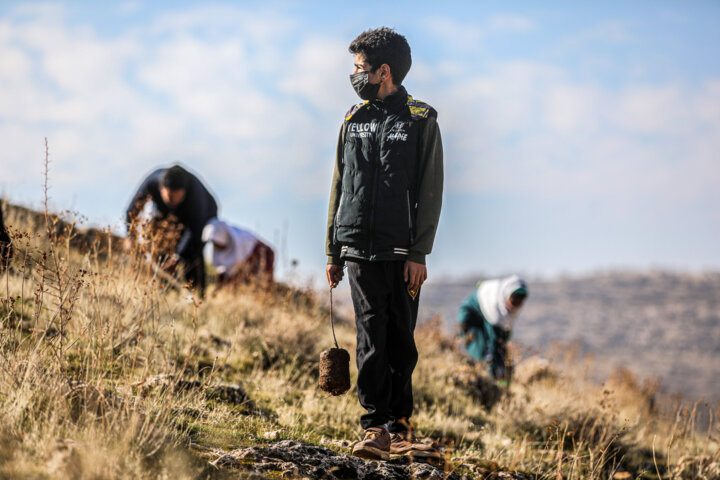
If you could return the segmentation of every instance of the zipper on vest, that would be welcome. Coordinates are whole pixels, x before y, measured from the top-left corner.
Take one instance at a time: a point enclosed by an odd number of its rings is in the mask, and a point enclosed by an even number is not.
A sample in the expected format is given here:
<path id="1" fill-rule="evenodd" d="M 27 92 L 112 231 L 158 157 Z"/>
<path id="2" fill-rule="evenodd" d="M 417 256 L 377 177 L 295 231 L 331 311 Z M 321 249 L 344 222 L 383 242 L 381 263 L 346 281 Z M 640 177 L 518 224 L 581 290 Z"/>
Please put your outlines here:
<path id="1" fill-rule="evenodd" d="M 409 194 L 409 190 L 406 190 L 407 205 L 408 217 L 409 235 L 410 239 L 410 245 L 412 248 L 414 241 L 412 217 L 410 199 Z"/>
<path id="2" fill-rule="evenodd" d="M 377 143 L 377 160 L 373 165 L 373 188 L 370 218 L 369 253 L 371 260 L 374 254 L 373 249 L 373 241 L 375 230 L 375 214 L 380 166 L 380 156 L 382 152 L 382 147 L 386 118 L 386 112 L 384 108 L 381 108 L 382 119 L 378 126 L 379 129 Z M 374 158 L 374 151 L 371 158 Z"/>
<path id="3" fill-rule="evenodd" d="M 373 190 L 371 206 L 370 213 L 370 225 L 369 246 L 368 251 L 371 259 L 373 255 L 373 241 L 375 230 L 375 219 L 374 221 L 376 204 L 377 192 L 377 187 L 379 175 L 379 165 L 374 165 L 373 172 Z M 378 150 L 378 159 L 379 155 L 380 150 Z"/>
<path id="4" fill-rule="evenodd" d="M 342 204 L 343 197 L 343 193 L 341 191 L 341 195 L 339 200 L 337 209 L 333 222 L 334 226 L 333 231 L 333 245 L 337 245 L 338 244 L 337 237 L 337 232 L 339 224 L 339 218 L 340 208 Z"/>

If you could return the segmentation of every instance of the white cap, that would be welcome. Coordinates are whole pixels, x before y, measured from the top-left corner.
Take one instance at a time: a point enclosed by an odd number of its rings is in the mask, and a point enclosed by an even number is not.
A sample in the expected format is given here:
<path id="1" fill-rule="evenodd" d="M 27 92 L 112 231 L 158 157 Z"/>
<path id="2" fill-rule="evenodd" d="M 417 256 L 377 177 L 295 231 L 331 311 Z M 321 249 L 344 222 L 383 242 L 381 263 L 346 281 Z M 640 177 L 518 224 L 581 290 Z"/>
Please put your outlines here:
<path id="1" fill-rule="evenodd" d="M 216 218 L 214 218 L 207 223 L 204 228 L 202 234 L 202 239 L 203 243 L 211 241 L 214 243 L 221 245 L 227 245 L 231 242 L 229 228 L 226 223 Z"/>

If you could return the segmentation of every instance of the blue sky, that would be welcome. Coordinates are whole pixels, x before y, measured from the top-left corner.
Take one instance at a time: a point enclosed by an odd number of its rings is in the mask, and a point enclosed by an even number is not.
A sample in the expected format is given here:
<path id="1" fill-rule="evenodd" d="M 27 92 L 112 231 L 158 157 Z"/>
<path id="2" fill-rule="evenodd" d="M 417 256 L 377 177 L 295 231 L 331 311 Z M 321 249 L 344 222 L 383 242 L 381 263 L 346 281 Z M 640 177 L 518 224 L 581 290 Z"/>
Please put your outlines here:
<path id="1" fill-rule="evenodd" d="M 446 173 L 444 208 L 434 250 L 428 261 L 430 276 L 517 271 L 532 275 L 620 268 L 720 269 L 720 61 L 715 51 L 720 43 L 720 3 L 714 2 L 363 2 L 6 2 L 0 2 L 0 195 L 17 202 L 38 206 L 42 200 L 43 137 L 48 137 L 51 154 L 51 205 L 60 210 L 77 210 L 95 224 L 118 226 L 126 203 L 144 175 L 158 165 L 182 162 L 199 174 L 220 200 L 222 217 L 258 232 L 279 249 L 281 273 L 292 259 L 298 259 L 300 276 L 320 275 L 324 268 L 323 245 L 328 193 L 336 136 L 344 113 L 357 99 L 347 79 L 353 64 L 346 45 L 362 30 L 386 24 L 407 36 L 413 50 L 413 66 L 404 84 L 412 95 L 437 108 L 445 149 Z"/>

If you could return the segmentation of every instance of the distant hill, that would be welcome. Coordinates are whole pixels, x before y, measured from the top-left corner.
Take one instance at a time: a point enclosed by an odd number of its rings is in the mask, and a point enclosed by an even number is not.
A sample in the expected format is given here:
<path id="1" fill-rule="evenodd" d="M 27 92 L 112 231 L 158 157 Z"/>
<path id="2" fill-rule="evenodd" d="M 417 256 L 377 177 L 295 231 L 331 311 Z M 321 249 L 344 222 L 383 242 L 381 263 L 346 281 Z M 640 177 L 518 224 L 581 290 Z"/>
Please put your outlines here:
<path id="1" fill-rule="evenodd" d="M 583 353 L 595 355 L 599 364 L 609 368 L 615 365 L 626 366 L 641 377 L 659 376 L 667 393 L 681 393 L 688 398 L 720 400 L 720 383 L 717 379 L 720 373 L 720 273 L 687 274 L 652 271 L 645 273 L 614 272 L 574 278 L 570 277 L 548 280 L 529 280 L 530 296 L 516 325 L 514 338 L 526 346 L 546 352 L 553 342 L 579 343 Z M 458 306 L 473 290 L 478 278 L 453 281 L 438 281 L 427 284 L 422 291 L 421 321 L 437 313 L 441 315 L 448 329 L 454 329 Z"/>

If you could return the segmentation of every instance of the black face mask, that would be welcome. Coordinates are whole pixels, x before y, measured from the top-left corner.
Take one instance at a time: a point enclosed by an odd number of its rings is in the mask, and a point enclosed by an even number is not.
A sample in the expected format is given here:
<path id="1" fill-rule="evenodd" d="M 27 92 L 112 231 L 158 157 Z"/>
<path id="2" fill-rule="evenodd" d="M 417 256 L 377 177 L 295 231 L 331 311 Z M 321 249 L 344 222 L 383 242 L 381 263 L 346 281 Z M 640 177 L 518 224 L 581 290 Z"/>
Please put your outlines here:
<path id="1" fill-rule="evenodd" d="M 364 100 L 372 100 L 376 98 L 381 84 L 373 84 L 369 82 L 369 71 L 361 71 L 350 75 L 350 80 L 353 87 L 359 97 Z"/>

